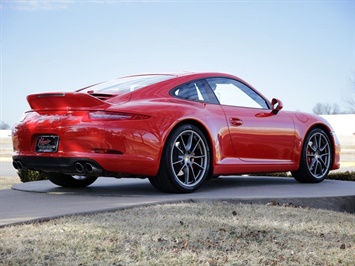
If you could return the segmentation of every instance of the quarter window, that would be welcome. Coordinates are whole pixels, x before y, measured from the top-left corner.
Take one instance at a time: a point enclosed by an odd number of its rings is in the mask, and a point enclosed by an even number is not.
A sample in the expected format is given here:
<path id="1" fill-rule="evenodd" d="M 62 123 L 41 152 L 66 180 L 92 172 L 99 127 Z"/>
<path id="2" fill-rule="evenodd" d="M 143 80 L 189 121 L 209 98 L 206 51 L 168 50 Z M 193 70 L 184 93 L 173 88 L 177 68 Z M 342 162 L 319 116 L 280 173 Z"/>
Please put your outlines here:
<path id="1" fill-rule="evenodd" d="M 208 84 L 205 80 L 198 80 L 196 81 L 190 82 L 179 86 L 177 87 L 171 92 L 172 96 L 173 96 L 187 100 L 204 102 L 218 104 L 218 100 L 217 100 L 215 95 L 214 94 L 211 90 Z"/>

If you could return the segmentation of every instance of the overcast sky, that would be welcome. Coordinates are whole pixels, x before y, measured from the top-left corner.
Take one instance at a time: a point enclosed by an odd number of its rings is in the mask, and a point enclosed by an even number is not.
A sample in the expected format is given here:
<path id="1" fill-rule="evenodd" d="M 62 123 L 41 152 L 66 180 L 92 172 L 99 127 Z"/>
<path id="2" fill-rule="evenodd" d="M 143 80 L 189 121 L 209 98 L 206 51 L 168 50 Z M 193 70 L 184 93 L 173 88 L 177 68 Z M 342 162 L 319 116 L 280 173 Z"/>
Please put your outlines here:
<path id="1" fill-rule="evenodd" d="M 27 94 L 55 91 L 70 91 L 98 82 L 130 74 L 158 72 L 195 71 L 225 72 L 236 75 L 247 81 L 270 99 L 274 97 L 282 100 L 286 110 L 296 110 L 311 112 L 317 102 L 335 104 L 344 109 L 344 98 L 349 97 L 355 70 L 355 0 L 341 1 L 186 1 L 76 1 L 72 0 L 52 1 L 16 1 L 1 0 L 1 60 L 0 121 L 13 125 L 29 107 L 26 100 Z"/>

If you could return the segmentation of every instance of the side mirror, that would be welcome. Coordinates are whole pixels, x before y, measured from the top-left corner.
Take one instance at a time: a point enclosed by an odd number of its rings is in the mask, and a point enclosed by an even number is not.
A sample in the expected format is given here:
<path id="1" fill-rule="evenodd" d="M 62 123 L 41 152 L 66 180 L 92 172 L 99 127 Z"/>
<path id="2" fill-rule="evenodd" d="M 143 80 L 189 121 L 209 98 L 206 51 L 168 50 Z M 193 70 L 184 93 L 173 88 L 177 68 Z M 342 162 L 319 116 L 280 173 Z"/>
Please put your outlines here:
<path id="1" fill-rule="evenodd" d="M 276 115 L 283 107 L 283 106 L 282 102 L 278 99 L 273 98 L 271 102 L 272 113 Z"/>

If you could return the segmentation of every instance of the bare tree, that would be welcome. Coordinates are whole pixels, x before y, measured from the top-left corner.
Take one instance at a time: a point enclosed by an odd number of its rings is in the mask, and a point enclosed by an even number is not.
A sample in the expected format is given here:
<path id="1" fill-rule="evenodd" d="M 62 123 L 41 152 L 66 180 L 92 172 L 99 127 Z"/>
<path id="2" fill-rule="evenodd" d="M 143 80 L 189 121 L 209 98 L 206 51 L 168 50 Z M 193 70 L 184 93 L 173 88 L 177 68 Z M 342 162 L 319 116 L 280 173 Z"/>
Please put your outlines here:
<path id="1" fill-rule="evenodd" d="M 5 130 L 10 129 L 10 126 L 7 124 L 1 121 L 0 124 L 0 130 Z"/>
<path id="2" fill-rule="evenodd" d="M 348 113 L 355 114 L 355 77 L 350 81 L 350 85 L 349 88 L 346 92 L 346 96 L 344 98 L 345 105 Z"/>
<path id="3" fill-rule="evenodd" d="M 338 104 L 333 104 L 333 106 L 328 103 L 317 103 L 313 109 L 312 108 L 313 113 L 317 114 L 318 115 L 322 115 L 337 114 L 341 113 L 340 109 Z"/>
<path id="4" fill-rule="evenodd" d="M 323 104 L 319 103 L 317 103 L 313 108 L 313 110 L 312 108 L 313 113 L 318 115 L 323 114 Z"/>
<path id="5" fill-rule="evenodd" d="M 334 103 L 332 109 L 332 114 L 340 114 L 341 112 L 340 108 L 338 104 Z"/>
<path id="6" fill-rule="evenodd" d="M 345 110 L 340 110 L 340 108 L 338 104 L 333 104 L 333 106 L 328 103 L 317 103 L 312 110 L 314 114 L 322 115 L 337 114 L 344 113 L 348 113 L 355 114 L 355 77 L 352 79 L 350 79 L 350 84 L 349 89 L 343 91 L 346 93 L 343 96 L 343 100 L 345 104 L 344 106 Z"/>

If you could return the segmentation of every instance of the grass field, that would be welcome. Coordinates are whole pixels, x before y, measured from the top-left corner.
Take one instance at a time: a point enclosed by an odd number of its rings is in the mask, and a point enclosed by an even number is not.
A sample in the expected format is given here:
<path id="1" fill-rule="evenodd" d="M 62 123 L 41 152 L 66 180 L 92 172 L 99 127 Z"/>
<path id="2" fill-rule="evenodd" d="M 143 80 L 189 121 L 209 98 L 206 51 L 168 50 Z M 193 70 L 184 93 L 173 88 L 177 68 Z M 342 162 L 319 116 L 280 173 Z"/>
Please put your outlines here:
<path id="1" fill-rule="evenodd" d="M 355 215 L 321 210 L 276 206 L 234 204 L 226 202 L 206 202 L 204 203 L 184 203 L 141 207 L 99 214 L 57 219 L 46 222 L 5 227 L 0 229 L 0 265 L 352 265 L 355 260 Z"/>

